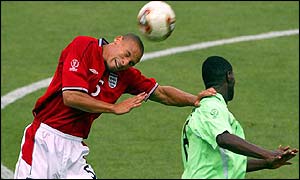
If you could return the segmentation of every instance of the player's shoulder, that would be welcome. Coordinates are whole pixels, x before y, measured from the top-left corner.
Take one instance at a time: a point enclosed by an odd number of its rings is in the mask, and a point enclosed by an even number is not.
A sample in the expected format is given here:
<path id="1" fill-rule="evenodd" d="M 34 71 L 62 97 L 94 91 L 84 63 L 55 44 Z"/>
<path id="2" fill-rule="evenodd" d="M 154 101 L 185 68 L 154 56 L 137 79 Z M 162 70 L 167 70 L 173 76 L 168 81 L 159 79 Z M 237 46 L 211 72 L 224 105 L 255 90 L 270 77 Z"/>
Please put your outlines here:
<path id="1" fill-rule="evenodd" d="M 79 35 L 75 37 L 74 40 L 76 39 L 77 40 L 96 40 L 96 38 L 89 36 Z"/>
<path id="2" fill-rule="evenodd" d="M 214 106 L 214 105 L 219 103 L 220 101 L 220 100 L 217 95 L 212 95 L 214 96 L 209 96 L 202 98 L 200 102 L 202 106 L 203 105 L 210 107 L 208 106 Z"/>
<path id="3" fill-rule="evenodd" d="M 192 116 L 197 118 L 194 119 L 198 122 L 199 118 L 202 121 L 208 121 L 222 116 L 223 114 L 224 116 L 224 112 L 227 112 L 226 107 L 227 106 L 223 104 L 222 100 L 219 95 L 219 94 L 216 95 L 203 98 L 200 102 L 200 106 L 194 109 L 192 113 Z"/>
<path id="4" fill-rule="evenodd" d="M 87 43 L 87 44 L 91 42 L 97 42 L 97 39 L 93 37 L 89 36 L 88 36 L 78 35 L 80 36 L 76 36 L 73 40 L 73 43 Z"/>
<path id="5" fill-rule="evenodd" d="M 141 74 L 141 71 L 138 69 L 134 67 L 129 67 L 128 70 L 129 71 L 135 74 L 137 74 L 135 73 Z"/>
<path id="6" fill-rule="evenodd" d="M 122 75 L 126 75 L 126 77 L 131 77 L 140 76 L 142 74 L 140 70 L 134 67 L 129 67 L 128 69 L 121 71 L 118 72 L 118 74 Z"/>
<path id="7" fill-rule="evenodd" d="M 205 97 L 200 101 L 200 105 L 199 110 L 206 111 L 210 111 L 212 109 L 223 109 L 223 107 L 226 107 L 225 101 L 224 100 L 222 96 L 222 95 L 217 93 L 217 95 L 216 95 Z"/>

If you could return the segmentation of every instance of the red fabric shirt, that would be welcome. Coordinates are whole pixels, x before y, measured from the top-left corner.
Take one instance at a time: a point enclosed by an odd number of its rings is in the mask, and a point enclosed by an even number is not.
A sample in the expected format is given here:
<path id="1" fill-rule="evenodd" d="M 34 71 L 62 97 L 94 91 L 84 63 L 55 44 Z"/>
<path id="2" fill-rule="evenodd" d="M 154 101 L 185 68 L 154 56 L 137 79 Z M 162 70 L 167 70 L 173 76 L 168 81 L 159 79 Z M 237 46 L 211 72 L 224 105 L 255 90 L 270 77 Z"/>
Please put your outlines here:
<path id="1" fill-rule="evenodd" d="M 107 43 L 105 39 L 100 39 L 84 36 L 78 36 L 63 50 L 60 57 L 58 66 L 51 82 L 45 94 L 38 99 L 33 110 L 33 113 L 36 121 L 42 122 L 56 129 L 68 134 L 84 138 L 87 138 L 92 124 L 95 119 L 99 117 L 100 113 L 89 113 L 73 108 L 64 105 L 62 95 L 62 91 L 69 90 L 76 90 L 85 92 L 92 96 L 93 98 L 110 103 L 115 103 L 123 93 L 128 93 L 134 95 L 143 92 L 150 94 L 154 91 L 157 86 L 156 80 L 152 78 L 148 78 L 142 75 L 140 71 L 132 67 L 126 70 L 113 73 L 108 71 L 106 69 L 102 55 L 102 45 Z"/>

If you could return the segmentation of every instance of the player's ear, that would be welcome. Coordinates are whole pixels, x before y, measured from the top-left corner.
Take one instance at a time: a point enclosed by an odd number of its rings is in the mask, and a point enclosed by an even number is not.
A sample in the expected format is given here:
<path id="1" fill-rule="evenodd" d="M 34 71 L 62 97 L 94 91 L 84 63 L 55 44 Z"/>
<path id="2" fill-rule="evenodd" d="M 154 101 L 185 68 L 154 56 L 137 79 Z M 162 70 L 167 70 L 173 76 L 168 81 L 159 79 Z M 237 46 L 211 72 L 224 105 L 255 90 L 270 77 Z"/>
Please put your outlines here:
<path id="1" fill-rule="evenodd" d="M 123 40 L 124 37 L 122 36 L 117 36 L 116 38 L 115 36 L 114 42 L 118 42 L 122 40 Z"/>
<path id="2" fill-rule="evenodd" d="M 228 71 L 226 74 L 226 79 L 227 83 L 232 83 L 234 80 L 234 76 L 233 71 Z"/>

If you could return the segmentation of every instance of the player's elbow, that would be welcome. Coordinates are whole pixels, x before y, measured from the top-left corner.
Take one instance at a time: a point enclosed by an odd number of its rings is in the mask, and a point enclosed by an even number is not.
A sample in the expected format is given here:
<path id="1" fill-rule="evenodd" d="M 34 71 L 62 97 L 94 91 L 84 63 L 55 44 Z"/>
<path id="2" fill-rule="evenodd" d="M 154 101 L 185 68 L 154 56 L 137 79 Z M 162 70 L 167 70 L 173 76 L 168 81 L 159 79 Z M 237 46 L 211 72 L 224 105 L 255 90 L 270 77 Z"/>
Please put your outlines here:
<path id="1" fill-rule="evenodd" d="M 74 103 L 75 99 L 75 96 L 72 91 L 63 91 L 62 97 L 63 95 L 63 101 L 64 105 L 72 107 Z"/>
<path id="2" fill-rule="evenodd" d="M 151 95 L 149 98 L 150 100 L 166 105 L 177 105 L 169 94 L 170 94 L 170 89 L 172 89 L 172 87 L 168 86 L 161 86 L 159 85 Z"/>
<path id="3" fill-rule="evenodd" d="M 222 148 L 225 148 L 226 149 L 228 145 L 228 139 L 230 138 L 227 136 L 231 134 L 226 131 L 222 133 L 218 135 L 217 134 L 216 140 L 217 144 Z"/>

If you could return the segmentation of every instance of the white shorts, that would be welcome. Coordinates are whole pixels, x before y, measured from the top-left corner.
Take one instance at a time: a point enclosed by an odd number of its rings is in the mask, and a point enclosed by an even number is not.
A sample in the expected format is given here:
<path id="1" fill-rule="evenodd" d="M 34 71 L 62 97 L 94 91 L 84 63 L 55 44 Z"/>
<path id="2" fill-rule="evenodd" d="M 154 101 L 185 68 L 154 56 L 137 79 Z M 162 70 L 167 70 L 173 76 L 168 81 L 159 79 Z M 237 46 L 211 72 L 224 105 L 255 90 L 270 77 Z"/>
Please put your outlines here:
<path id="1" fill-rule="evenodd" d="M 22 142 L 21 149 L 18 161 L 16 165 L 14 177 L 16 179 L 26 179 L 24 178 L 43 179 L 96 179 L 96 176 L 91 166 L 85 160 L 84 156 L 88 155 L 89 151 L 88 147 L 82 144 L 82 138 L 77 137 L 63 133 L 45 124 L 41 123 L 40 127 L 36 130 L 34 145 L 32 155 L 32 162 L 31 166 L 22 159 L 22 151 L 23 145 L 25 141 L 25 133 L 27 129 L 30 125 L 26 127 L 23 137 Z"/>

